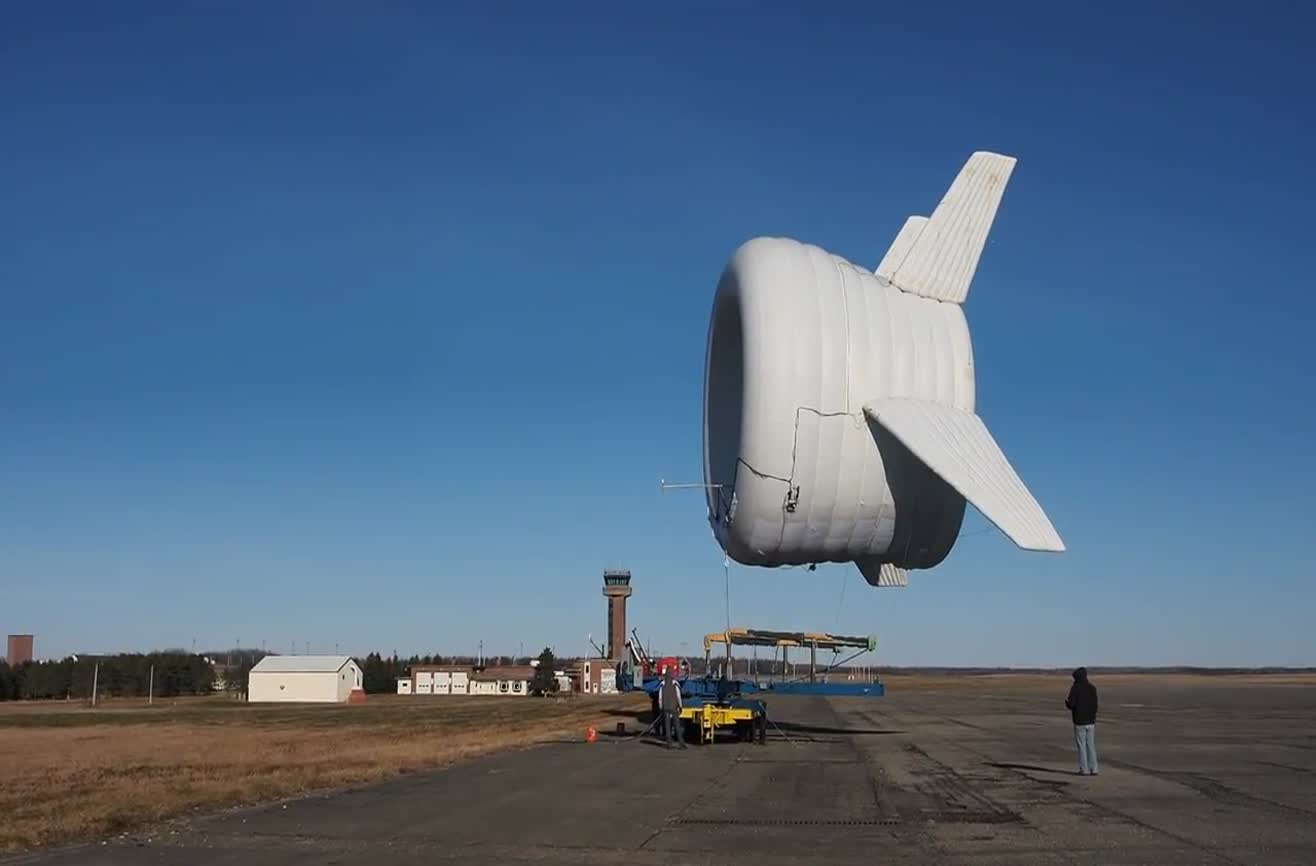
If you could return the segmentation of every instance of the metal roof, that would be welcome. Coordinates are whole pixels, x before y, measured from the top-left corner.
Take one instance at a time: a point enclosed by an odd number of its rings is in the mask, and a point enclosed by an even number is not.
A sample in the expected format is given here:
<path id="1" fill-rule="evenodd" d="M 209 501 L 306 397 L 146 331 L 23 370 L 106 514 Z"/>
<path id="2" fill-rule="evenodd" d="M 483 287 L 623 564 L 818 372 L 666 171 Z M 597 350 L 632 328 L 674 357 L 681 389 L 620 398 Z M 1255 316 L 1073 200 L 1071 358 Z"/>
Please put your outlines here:
<path id="1" fill-rule="evenodd" d="M 512 665 L 508 666 L 494 666 L 475 672 L 471 678 L 480 681 L 529 681 L 533 679 L 535 669 L 530 666 Z"/>
<path id="2" fill-rule="evenodd" d="M 252 672 L 288 673 L 293 672 L 336 672 L 353 660 L 348 656 L 327 656 L 305 655 L 283 656 L 268 655 L 263 658 L 252 668 Z"/>

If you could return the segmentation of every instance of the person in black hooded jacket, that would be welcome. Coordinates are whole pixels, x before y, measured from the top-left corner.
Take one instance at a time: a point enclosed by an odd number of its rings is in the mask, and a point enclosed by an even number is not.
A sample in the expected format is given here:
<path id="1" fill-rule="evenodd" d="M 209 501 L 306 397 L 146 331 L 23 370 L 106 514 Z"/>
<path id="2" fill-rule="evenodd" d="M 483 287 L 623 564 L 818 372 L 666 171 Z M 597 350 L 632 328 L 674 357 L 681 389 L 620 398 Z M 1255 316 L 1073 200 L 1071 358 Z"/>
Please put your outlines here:
<path id="1" fill-rule="evenodd" d="M 1098 775 L 1098 765 L 1095 738 L 1095 725 L 1098 707 L 1098 696 L 1096 687 L 1088 680 L 1086 667 L 1078 667 L 1072 675 L 1074 681 L 1064 705 L 1070 710 L 1074 727 L 1075 744 L 1078 754 L 1080 775 Z"/>

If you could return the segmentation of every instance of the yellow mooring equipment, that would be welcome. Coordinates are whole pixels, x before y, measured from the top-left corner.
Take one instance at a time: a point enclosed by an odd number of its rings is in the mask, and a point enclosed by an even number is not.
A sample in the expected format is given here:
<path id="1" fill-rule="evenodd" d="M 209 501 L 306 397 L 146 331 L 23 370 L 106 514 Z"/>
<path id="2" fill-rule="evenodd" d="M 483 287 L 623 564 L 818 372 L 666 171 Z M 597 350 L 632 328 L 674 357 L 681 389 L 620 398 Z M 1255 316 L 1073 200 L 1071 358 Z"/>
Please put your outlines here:
<path id="1" fill-rule="evenodd" d="M 872 636 L 848 636 L 817 632 L 793 632 L 746 628 L 731 628 L 725 631 L 705 634 L 704 641 L 706 671 L 711 661 L 711 651 L 714 643 L 726 644 L 729 659 L 731 646 L 760 646 L 773 647 L 775 659 L 776 649 L 780 649 L 783 671 L 788 661 L 788 652 L 791 647 L 808 648 L 810 652 L 810 682 L 815 678 L 817 663 L 816 653 L 820 649 L 829 649 L 835 652 L 847 649 L 863 652 L 873 652 L 876 647 L 876 638 Z"/>

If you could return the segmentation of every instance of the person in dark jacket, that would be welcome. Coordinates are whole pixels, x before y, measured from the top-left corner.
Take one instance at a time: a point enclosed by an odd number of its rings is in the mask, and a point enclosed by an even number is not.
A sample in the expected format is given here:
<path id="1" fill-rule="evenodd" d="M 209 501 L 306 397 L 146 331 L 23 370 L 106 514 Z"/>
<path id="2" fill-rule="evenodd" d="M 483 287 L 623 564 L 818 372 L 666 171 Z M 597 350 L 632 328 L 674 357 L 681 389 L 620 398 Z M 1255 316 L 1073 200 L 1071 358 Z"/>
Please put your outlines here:
<path id="1" fill-rule="evenodd" d="M 684 738 L 683 724 L 680 716 L 682 705 L 680 686 L 675 680 L 671 669 L 665 669 L 659 690 L 659 709 L 663 716 L 663 736 L 665 746 L 670 749 L 675 739 L 683 750 L 687 748 Z"/>
<path id="2" fill-rule="evenodd" d="M 1072 716 L 1075 743 L 1078 754 L 1080 775 L 1098 775 L 1098 763 L 1095 740 L 1095 725 L 1098 708 L 1098 695 L 1096 687 L 1089 681 L 1086 668 L 1078 667 L 1072 675 L 1074 681 L 1065 703 Z"/>

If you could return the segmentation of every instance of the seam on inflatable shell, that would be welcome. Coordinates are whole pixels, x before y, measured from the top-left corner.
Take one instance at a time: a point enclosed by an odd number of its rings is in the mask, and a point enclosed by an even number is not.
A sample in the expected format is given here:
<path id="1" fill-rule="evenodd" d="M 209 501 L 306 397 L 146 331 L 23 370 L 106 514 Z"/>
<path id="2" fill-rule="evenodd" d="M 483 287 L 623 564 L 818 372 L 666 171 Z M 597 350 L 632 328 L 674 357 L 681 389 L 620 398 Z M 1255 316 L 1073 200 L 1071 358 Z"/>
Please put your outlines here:
<path id="1" fill-rule="evenodd" d="M 845 345 L 845 374 L 844 387 L 845 411 L 847 415 L 851 412 L 850 396 L 850 378 L 852 361 L 850 351 L 850 327 L 848 305 L 848 294 L 845 274 L 839 259 L 833 258 L 833 264 L 837 274 L 842 305 Z"/>
<path id="2" fill-rule="evenodd" d="M 801 406 L 796 408 L 795 419 L 795 441 L 793 441 L 791 473 L 791 477 L 783 477 L 760 471 L 750 464 L 742 457 L 737 457 L 737 463 L 744 466 L 752 473 L 761 478 L 781 481 L 787 483 L 793 483 L 796 465 L 796 446 L 801 412 L 809 412 L 819 417 L 850 417 L 856 419 L 858 425 L 863 424 L 863 413 L 838 412 L 824 412 L 812 407 Z"/>
<path id="3" fill-rule="evenodd" d="M 795 415 L 792 454 L 791 473 L 789 479 L 776 479 L 785 481 L 788 486 L 787 495 L 795 488 L 795 478 L 797 470 L 797 453 L 801 414 L 804 412 L 808 412 L 820 418 L 843 417 L 853 417 L 853 413 L 847 412 L 825 412 L 813 407 L 797 406 Z M 784 536 L 787 520 L 784 514 L 779 535 L 779 544 L 784 544 Z M 814 476 L 819 475 L 815 466 Z"/>

